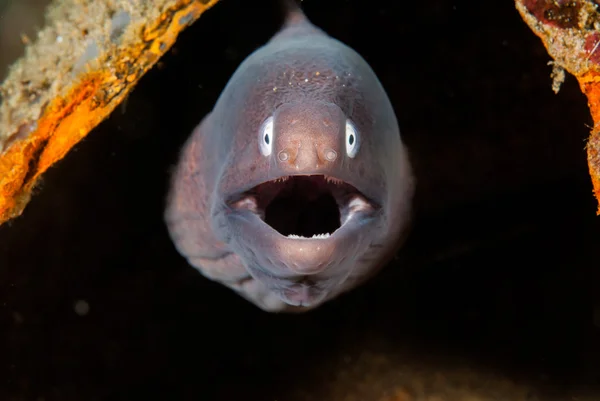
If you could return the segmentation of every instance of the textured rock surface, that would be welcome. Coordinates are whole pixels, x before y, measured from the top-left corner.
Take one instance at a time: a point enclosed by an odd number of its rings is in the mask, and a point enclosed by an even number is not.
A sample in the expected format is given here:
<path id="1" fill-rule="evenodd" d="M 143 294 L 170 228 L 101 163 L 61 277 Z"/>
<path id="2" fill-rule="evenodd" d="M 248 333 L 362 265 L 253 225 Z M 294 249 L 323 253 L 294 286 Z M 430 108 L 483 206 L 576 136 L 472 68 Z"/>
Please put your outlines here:
<path id="1" fill-rule="evenodd" d="M 587 155 L 589 170 L 593 185 L 596 198 L 600 203 L 600 45 L 600 14 L 597 1 L 591 0 L 567 1 L 543 0 L 516 0 L 516 6 L 525 21 L 536 35 L 541 38 L 549 54 L 554 60 L 557 71 L 554 75 L 559 77 L 565 74 L 559 69 L 564 69 L 575 76 L 588 99 L 588 103 L 594 123 L 587 145 Z M 555 86 L 557 91 L 560 83 L 556 82 Z M 600 214 L 600 206 L 597 213 Z"/>
<path id="2" fill-rule="evenodd" d="M 121 102 L 145 72 L 171 47 L 180 31 L 198 18 L 201 13 L 218 0 L 158 0 L 149 2 L 138 0 L 58 0 L 50 5 L 45 26 L 25 50 L 25 55 L 11 66 L 7 77 L 0 87 L 0 224 L 21 212 L 29 200 L 32 190 L 38 179 L 51 165 L 62 157 Z"/>

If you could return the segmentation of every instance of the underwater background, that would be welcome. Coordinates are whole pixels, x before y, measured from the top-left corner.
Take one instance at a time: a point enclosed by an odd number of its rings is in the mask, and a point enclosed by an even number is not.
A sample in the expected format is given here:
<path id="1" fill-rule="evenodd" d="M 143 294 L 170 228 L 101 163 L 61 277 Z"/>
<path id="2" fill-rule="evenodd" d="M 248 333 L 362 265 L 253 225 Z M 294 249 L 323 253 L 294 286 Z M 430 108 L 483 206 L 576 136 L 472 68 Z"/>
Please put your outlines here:
<path id="1" fill-rule="evenodd" d="M 123 104 L 46 174 L 23 215 L 0 227 L 0 399 L 5 400 L 309 400 L 544 400 L 600 399 L 600 283 L 598 246 L 600 230 L 586 162 L 585 143 L 592 121 L 576 81 L 569 75 L 558 94 L 552 92 L 548 54 L 517 13 L 512 1 L 433 0 L 420 2 L 337 0 L 306 0 L 301 4 L 311 21 L 358 51 L 372 66 L 392 100 L 418 178 L 414 229 L 397 260 L 369 283 L 305 315 L 265 314 L 227 289 L 202 277 L 173 249 L 162 220 L 168 178 L 182 143 L 211 107 L 239 62 L 276 32 L 281 21 L 276 0 L 222 0 L 181 34 L 174 47 L 140 82 Z M 42 24 L 45 1 L 0 0 L 0 77 Z"/>

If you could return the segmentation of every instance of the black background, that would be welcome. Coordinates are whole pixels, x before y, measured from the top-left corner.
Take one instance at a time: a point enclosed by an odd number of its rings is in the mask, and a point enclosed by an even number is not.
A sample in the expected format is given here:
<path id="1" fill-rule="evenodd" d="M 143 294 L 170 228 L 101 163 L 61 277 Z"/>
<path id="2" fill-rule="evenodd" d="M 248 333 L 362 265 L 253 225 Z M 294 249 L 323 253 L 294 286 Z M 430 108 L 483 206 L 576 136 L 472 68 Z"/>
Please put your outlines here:
<path id="1" fill-rule="evenodd" d="M 211 107 L 237 65 L 276 31 L 281 20 L 276 1 L 222 0 L 181 35 L 173 49 L 143 78 L 128 100 L 47 174 L 24 214 L 0 229 L 0 398 L 30 400 L 335 400 L 382 400 L 400 387 L 412 395 L 437 392 L 450 400 L 459 389 L 466 394 L 514 399 L 588 394 L 600 397 L 593 384 L 600 382 L 600 330 L 594 326 L 595 304 L 598 322 L 598 243 L 600 235 L 584 147 L 592 121 L 575 79 L 569 76 L 558 96 L 551 91 L 549 55 L 515 10 L 513 1 L 412 1 L 304 0 L 303 7 L 312 21 L 362 54 L 379 76 L 393 102 L 418 178 L 415 227 L 399 259 L 371 282 L 310 314 L 292 316 L 265 314 L 225 288 L 203 278 L 176 253 L 161 219 L 168 173 L 185 138 Z M 486 379 L 488 374 L 532 386 L 522 394 L 505 382 Z M 74 313 L 75 301 L 84 299 L 91 308 L 85 317 Z"/>

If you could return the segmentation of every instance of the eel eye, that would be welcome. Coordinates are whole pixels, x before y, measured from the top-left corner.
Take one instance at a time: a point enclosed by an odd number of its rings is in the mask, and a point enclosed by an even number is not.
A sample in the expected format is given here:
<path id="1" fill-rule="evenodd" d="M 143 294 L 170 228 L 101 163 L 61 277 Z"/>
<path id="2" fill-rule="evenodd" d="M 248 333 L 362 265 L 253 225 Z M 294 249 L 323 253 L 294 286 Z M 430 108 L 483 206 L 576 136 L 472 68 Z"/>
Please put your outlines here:
<path id="1" fill-rule="evenodd" d="M 273 136 L 273 125 L 274 127 L 273 117 L 271 116 L 265 121 L 261 127 L 259 134 L 259 145 L 261 153 L 265 156 L 269 156 L 272 152 Z"/>
<path id="2" fill-rule="evenodd" d="M 347 157 L 354 158 L 359 148 L 359 140 L 357 132 L 355 127 L 350 120 L 346 120 L 346 125 L 345 134 L 346 138 L 345 142 Z"/>

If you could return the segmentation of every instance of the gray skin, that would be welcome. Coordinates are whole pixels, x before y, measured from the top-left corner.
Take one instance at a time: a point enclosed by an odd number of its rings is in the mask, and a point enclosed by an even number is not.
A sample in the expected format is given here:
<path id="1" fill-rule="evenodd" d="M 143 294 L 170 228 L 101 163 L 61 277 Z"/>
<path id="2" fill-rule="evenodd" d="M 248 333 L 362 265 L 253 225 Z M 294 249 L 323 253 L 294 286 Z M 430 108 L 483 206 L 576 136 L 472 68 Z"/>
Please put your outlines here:
<path id="1" fill-rule="evenodd" d="M 205 276 L 230 288 L 266 312 L 303 312 L 315 308 L 362 283 L 380 270 L 394 255 L 403 242 L 409 225 L 414 183 L 406 148 L 402 143 L 396 117 L 390 101 L 377 77 L 365 60 L 353 50 L 312 25 L 299 9 L 291 10 L 284 26 L 268 43 L 251 54 L 238 68 L 224 89 L 211 113 L 204 118 L 185 144 L 173 176 L 165 216 L 170 235 L 178 251 Z M 330 235 L 311 237 L 327 231 Z"/>

